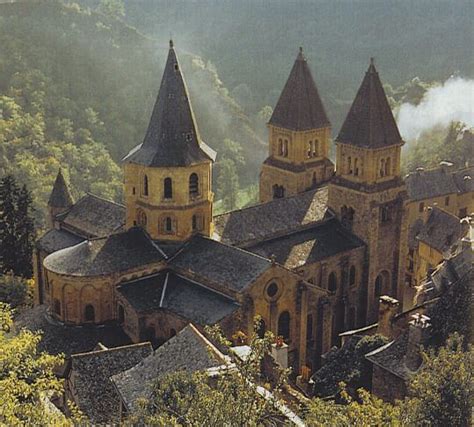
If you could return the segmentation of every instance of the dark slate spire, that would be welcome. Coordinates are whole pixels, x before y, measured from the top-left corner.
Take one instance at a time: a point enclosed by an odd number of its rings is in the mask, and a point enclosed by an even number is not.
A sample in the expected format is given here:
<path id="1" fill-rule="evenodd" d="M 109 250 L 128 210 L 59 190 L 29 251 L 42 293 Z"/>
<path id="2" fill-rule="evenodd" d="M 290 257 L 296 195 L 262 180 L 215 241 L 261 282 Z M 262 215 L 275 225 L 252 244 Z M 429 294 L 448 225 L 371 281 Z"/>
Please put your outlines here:
<path id="1" fill-rule="evenodd" d="M 368 148 L 380 148 L 403 143 L 375 66 L 373 58 L 371 58 L 370 65 L 349 112 L 336 140 L 340 142 Z"/>
<path id="2" fill-rule="evenodd" d="M 328 119 L 305 57 L 301 46 L 299 52 L 289 76 L 268 124 L 288 129 L 299 131 L 327 127 L 331 125 Z"/>
<path id="3" fill-rule="evenodd" d="M 63 175 L 60 167 L 48 202 L 48 207 L 59 208 L 64 208 L 66 209 L 72 206 L 74 202 L 72 197 L 68 186 Z"/>
<path id="4" fill-rule="evenodd" d="M 186 166 L 196 163 L 215 159 L 215 152 L 201 141 L 193 111 L 190 102 L 188 92 L 173 45 L 174 41 L 170 40 L 168 56 L 157 98 L 143 143 L 131 151 L 123 160 L 148 166 L 165 167 L 173 167 Z"/>

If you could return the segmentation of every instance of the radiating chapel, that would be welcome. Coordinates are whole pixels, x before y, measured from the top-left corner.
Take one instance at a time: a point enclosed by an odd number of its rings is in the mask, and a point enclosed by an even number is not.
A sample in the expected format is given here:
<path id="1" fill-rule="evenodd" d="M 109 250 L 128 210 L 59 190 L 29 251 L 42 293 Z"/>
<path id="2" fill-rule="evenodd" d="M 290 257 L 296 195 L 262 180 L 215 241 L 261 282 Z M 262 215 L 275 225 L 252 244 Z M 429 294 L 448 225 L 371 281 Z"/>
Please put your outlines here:
<path id="1" fill-rule="evenodd" d="M 69 326 L 117 323 L 133 342 L 151 341 L 156 347 L 190 323 L 202 327 L 218 323 L 229 338 L 252 333 L 254 316 L 261 315 L 260 334 L 268 330 L 283 337 L 289 348 L 289 363 L 297 373 L 303 366 L 313 370 L 320 364 L 320 356 L 339 343 L 339 334 L 346 330 L 364 326 L 376 320 L 380 295 L 388 295 L 401 300 L 405 294 L 410 194 L 400 173 L 400 155 L 403 142 L 388 103 L 375 64 L 371 62 L 344 123 L 336 139 L 336 167 L 328 157 L 331 133 L 331 126 L 304 54 L 300 50 L 268 125 L 269 133 L 268 157 L 263 163 L 260 178 L 260 205 L 213 216 L 212 167 L 217 155 L 201 138 L 181 68 L 172 41 L 158 95 L 143 142 L 124 157 L 124 206 L 89 194 L 74 202 L 60 170 L 49 200 L 49 231 L 38 240 L 35 253 L 36 303 L 47 305 L 52 318 Z"/>

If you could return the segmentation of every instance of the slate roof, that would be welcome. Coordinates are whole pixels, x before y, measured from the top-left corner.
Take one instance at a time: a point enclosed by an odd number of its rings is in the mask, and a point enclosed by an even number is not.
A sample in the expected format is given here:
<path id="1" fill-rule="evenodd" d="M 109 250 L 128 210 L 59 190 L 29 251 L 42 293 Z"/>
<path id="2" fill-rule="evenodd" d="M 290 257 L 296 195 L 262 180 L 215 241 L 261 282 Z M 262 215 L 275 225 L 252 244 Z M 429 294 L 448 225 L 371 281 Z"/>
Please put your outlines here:
<path id="1" fill-rule="evenodd" d="M 125 223 L 125 206 L 102 198 L 92 194 L 87 194 L 72 206 L 66 213 L 58 215 L 62 228 L 66 228 L 76 233 L 85 237 L 100 237 L 108 235 L 121 229 Z"/>
<path id="2" fill-rule="evenodd" d="M 383 88 L 377 71 L 372 60 L 370 65 L 343 124 L 336 141 L 361 147 L 373 149 L 402 144 L 402 140 Z"/>
<path id="3" fill-rule="evenodd" d="M 113 376 L 112 379 L 126 407 L 130 410 L 138 398 L 150 398 L 154 382 L 167 375 L 175 372 L 184 371 L 191 373 L 221 366 L 226 363 L 226 359 L 191 323 L 169 340 L 141 362 L 129 370 Z"/>
<path id="4" fill-rule="evenodd" d="M 464 168 L 453 173 L 453 178 L 456 184 L 459 193 L 464 194 L 462 193 L 474 192 L 474 166 L 469 168 Z"/>
<path id="5" fill-rule="evenodd" d="M 42 331 L 42 338 L 38 346 L 39 350 L 52 354 L 56 354 L 63 353 L 67 356 L 76 353 L 92 351 L 100 341 L 109 348 L 124 345 L 130 344 L 130 338 L 125 334 L 121 328 L 114 324 L 102 325 L 98 327 L 92 325 L 88 326 L 67 326 L 51 318 L 47 313 L 47 307 L 44 305 L 39 305 L 27 310 L 21 311 L 15 318 L 15 328 L 18 330 L 25 328 L 34 331 Z"/>
<path id="6" fill-rule="evenodd" d="M 152 345 L 148 342 L 138 344 L 72 355 L 70 360 L 74 381 L 75 401 L 79 408 L 92 423 L 119 422 L 120 397 L 111 381 L 110 377 L 131 368 L 148 356 L 153 352 Z"/>
<path id="7" fill-rule="evenodd" d="M 162 309 L 170 311 L 194 323 L 202 325 L 210 325 L 218 322 L 235 311 L 239 306 L 235 301 L 211 290 L 198 283 L 190 281 L 167 270 L 156 275 L 120 285 L 117 290 L 131 305 L 138 312 L 148 312 Z"/>
<path id="8" fill-rule="evenodd" d="M 301 131 L 331 126 L 318 92 L 317 88 L 306 60 L 303 54 L 302 47 L 300 50 L 276 106 L 270 119 L 269 124 L 280 127 L 297 131 Z"/>
<path id="9" fill-rule="evenodd" d="M 464 223 L 461 223 L 458 217 L 443 210 L 437 207 L 433 207 L 430 212 L 427 221 L 423 226 L 417 237 L 417 239 L 423 242 L 446 256 L 450 255 L 454 246 L 458 246 L 460 242 L 459 241 L 467 232 L 469 228 L 468 224 Z"/>
<path id="10" fill-rule="evenodd" d="M 331 219 L 312 228 L 303 230 L 295 233 L 260 243 L 248 249 L 253 252 L 268 258 L 274 255 L 277 262 L 290 269 L 292 269 L 324 259 L 365 245 L 361 240 L 347 230 L 335 219 Z"/>
<path id="11" fill-rule="evenodd" d="M 327 217 L 327 209 L 328 191 L 327 187 L 316 189 L 285 198 L 277 199 L 255 206 L 222 214 L 214 217 L 215 233 L 217 239 L 226 244 L 243 246 L 291 232 L 311 225 Z"/>
<path id="12" fill-rule="evenodd" d="M 65 230 L 59 229 L 51 229 L 45 233 L 42 237 L 38 239 L 36 243 L 37 247 L 47 253 L 51 253 L 77 244 L 84 240 L 83 238 L 69 232 Z"/>
<path id="13" fill-rule="evenodd" d="M 332 163 L 330 159 L 325 158 L 312 161 L 307 161 L 301 164 L 297 164 L 286 162 L 274 157 L 268 157 L 264 162 L 264 164 L 272 166 L 277 168 L 286 170 L 298 173 L 299 172 L 303 172 L 315 167 L 320 166 L 324 166 L 334 168 L 334 164 Z"/>
<path id="14" fill-rule="evenodd" d="M 473 284 L 474 268 L 474 252 L 469 248 L 465 248 L 439 265 L 433 273 L 429 276 L 429 280 L 424 284 L 425 286 L 423 301 L 425 301 L 437 297 L 440 293 L 445 291 L 459 280 L 470 280 Z"/>
<path id="15" fill-rule="evenodd" d="M 68 208 L 74 203 L 68 186 L 63 176 L 61 168 L 59 170 L 54 183 L 53 188 L 48 201 L 48 206 L 52 207 L 61 208 Z"/>
<path id="16" fill-rule="evenodd" d="M 170 47 L 158 95 L 143 143 L 134 149 L 125 157 L 123 161 L 154 167 L 171 167 L 188 166 L 192 164 L 215 160 L 215 152 L 202 142 L 190 102 L 189 95 L 173 45 L 170 40 Z"/>
<path id="17" fill-rule="evenodd" d="M 441 167 L 435 169 L 425 170 L 420 170 L 410 173 L 405 177 L 405 181 L 408 195 L 410 200 L 422 200 L 435 197 L 458 193 L 458 188 L 451 172 L 445 168 Z"/>
<path id="18" fill-rule="evenodd" d="M 173 269 L 177 269 L 186 276 L 191 275 L 196 280 L 212 283 L 216 283 L 231 290 L 239 292 L 243 290 L 252 283 L 271 266 L 271 261 L 260 256 L 235 247 L 229 246 L 213 240 L 200 236 L 195 236 L 170 260 L 169 264 Z"/>
<path id="19" fill-rule="evenodd" d="M 408 380 L 412 373 L 406 366 L 404 362 L 404 357 L 407 352 L 409 331 L 407 330 L 395 340 L 367 354 L 366 359 L 378 366 L 398 377 L 404 380 Z"/>
<path id="20" fill-rule="evenodd" d="M 153 263 L 158 263 L 166 258 L 164 254 L 140 227 L 134 227 L 125 232 L 118 233 L 105 237 L 84 241 L 74 246 L 60 250 L 47 256 L 44 261 L 45 268 L 59 274 L 74 276 L 93 276 L 104 275 L 122 271 L 126 271 L 137 267 Z"/>

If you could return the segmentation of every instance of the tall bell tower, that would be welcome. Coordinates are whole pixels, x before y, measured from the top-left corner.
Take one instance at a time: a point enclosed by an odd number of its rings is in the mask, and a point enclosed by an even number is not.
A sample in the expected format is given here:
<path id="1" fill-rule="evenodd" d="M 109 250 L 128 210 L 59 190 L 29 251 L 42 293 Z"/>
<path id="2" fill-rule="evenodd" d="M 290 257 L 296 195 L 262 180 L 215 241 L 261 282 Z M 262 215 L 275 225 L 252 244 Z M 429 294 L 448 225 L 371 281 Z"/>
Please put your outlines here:
<path id="1" fill-rule="evenodd" d="M 403 295 L 405 252 L 407 240 L 407 229 L 404 205 L 407 197 L 405 185 L 400 173 L 400 162 L 401 148 L 404 143 L 400 135 L 372 58 L 371 62 L 349 112 L 336 140 L 337 159 L 336 164 L 336 175 L 329 185 L 329 206 L 345 226 L 365 242 L 368 248 L 367 260 L 365 272 L 366 292 L 361 301 L 359 313 L 359 323 L 372 322 L 377 318 L 378 299 L 382 295 L 389 295 L 400 299 Z"/>
<path id="2" fill-rule="evenodd" d="M 260 201 L 263 202 L 300 193 L 326 182 L 334 175 L 334 165 L 328 158 L 329 142 L 331 134 L 331 125 L 328 119 L 302 48 L 301 47 L 289 76 L 268 124 L 269 134 L 269 154 L 262 167 L 260 178 Z"/>
<path id="3" fill-rule="evenodd" d="M 123 160 L 124 168 L 124 186 L 126 210 L 126 227 L 140 226 L 147 230 L 152 238 L 159 240 L 182 241 L 197 233 L 211 237 L 213 231 L 212 214 L 213 195 L 211 187 L 212 164 L 215 160 L 216 153 L 202 141 L 190 102 L 189 95 L 173 45 L 170 40 L 169 52 L 158 95 L 143 143 L 134 148 Z"/>

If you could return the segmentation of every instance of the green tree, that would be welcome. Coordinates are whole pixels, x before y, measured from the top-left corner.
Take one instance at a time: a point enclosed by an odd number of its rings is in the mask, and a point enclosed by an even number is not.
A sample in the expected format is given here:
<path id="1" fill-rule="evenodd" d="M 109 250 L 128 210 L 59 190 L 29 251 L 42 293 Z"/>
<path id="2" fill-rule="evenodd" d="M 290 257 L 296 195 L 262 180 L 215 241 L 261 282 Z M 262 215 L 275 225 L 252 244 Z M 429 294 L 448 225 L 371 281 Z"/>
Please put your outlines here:
<path id="1" fill-rule="evenodd" d="M 17 201 L 19 193 L 19 189 L 13 176 L 9 175 L 0 180 L 0 266 L 3 272 L 14 271 L 16 267 L 17 237 L 16 223 L 17 221 Z"/>
<path id="2" fill-rule="evenodd" d="M 195 426 L 214 426 L 231 425 L 235 426 L 250 425 L 273 425 L 282 415 L 276 408 L 277 400 L 276 396 L 264 400 L 257 390 L 258 385 L 262 378 L 260 369 L 264 357 L 268 354 L 273 337 L 271 333 L 267 332 L 264 338 L 260 338 L 255 331 L 249 339 L 250 353 L 244 360 L 234 358 L 236 369 L 230 368 L 211 380 L 206 373 L 197 373 L 190 375 L 185 372 L 174 373 L 160 380 L 154 385 L 153 396 L 150 401 L 142 400 L 137 411 L 130 416 L 127 422 L 136 425 L 172 425 Z M 217 326 L 207 330 L 210 335 L 226 352 L 230 353 L 230 344 L 222 335 Z M 286 381 L 286 371 L 279 371 L 276 375 L 273 390 L 278 391 Z"/>
<path id="3" fill-rule="evenodd" d="M 347 343 L 341 348 L 331 352 L 328 356 L 326 363 L 313 376 L 315 395 L 320 397 L 333 396 L 340 392 L 340 384 L 343 383 L 347 385 L 349 391 L 354 391 L 362 387 L 367 389 L 371 386 L 366 382 L 370 375 L 371 366 L 365 359 L 366 354 L 387 343 L 387 339 L 380 335 L 375 335 L 371 336 L 365 336 L 357 342 L 352 340 Z"/>
<path id="4" fill-rule="evenodd" d="M 227 138 L 223 140 L 223 144 L 219 151 L 219 156 L 222 160 L 227 159 L 231 160 L 235 163 L 236 167 L 240 167 L 245 165 L 245 158 L 243 154 L 242 146 L 239 143 Z"/>
<path id="5" fill-rule="evenodd" d="M 379 426 L 400 425 L 402 407 L 391 405 L 372 395 L 367 391 L 362 389 L 358 390 L 357 399 L 353 399 L 345 389 L 345 384 L 341 383 L 338 387 L 341 391 L 341 398 L 343 403 L 339 404 L 332 401 L 325 400 L 318 398 L 312 400 L 306 409 L 305 421 L 311 426 Z"/>
<path id="6" fill-rule="evenodd" d="M 424 354 L 424 364 L 422 368 L 415 376 L 409 385 L 409 396 L 405 405 L 407 421 L 414 425 L 445 426 L 470 426 L 471 414 L 474 396 L 474 351 L 470 345 L 467 351 L 463 351 L 463 339 L 457 334 L 453 334 L 447 341 L 445 346 L 440 348 L 437 352 L 433 350 Z"/>
<path id="7" fill-rule="evenodd" d="M 33 253 L 33 248 L 35 236 L 35 231 L 34 222 L 32 216 L 32 196 L 24 184 L 19 193 L 17 209 L 18 213 L 17 217 L 18 221 L 17 231 L 18 249 L 16 256 L 17 256 L 17 267 L 16 274 L 22 277 L 28 278 L 32 277 L 33 273 L 32 259 Z"/>
<path id="8" fill-rule="evenodd" d="M 11 271 L 3 275 L 0 275 L 0 301 L 8 304 L 13 308 L 24 305 L 28 305 L 32 302 L 33 280 L 31 279 L 25 279 L 21 277 L 15 276 Z"/>
<path id="9" fill-rule="evenodd" d="M 8 175 L 0 180 L 0 261 L 1 271 L 4 273 L 11 271 L 16 275 L 28 278 L 32 276 L 32 254 L 34 235 L 34 230 L 33 221 L 31 217 L 31 198 L 26 187 L 19 188 L 14 177 L 10 175 Z"/>
<path id="10" fill-rule="evenodd" d="M 472 342 L 472 295 L 474 283 L 474 269 L 471 268 L 467 274 L 445 287 L 436 303 L 429 309 L 429 314 L 431 325 L 431 334 L 429 344 L 436 348 L 445 345 L 450 335 L 457 333 L 464 337 L 464 344 L 467 348 L 468 343 Z"/>
<path id="11" fill-rule="evenodd" d="M 222 200 L 224 211 L 233 210 L 236 206 L 237 195 L 239 190 L 239 180 L 234 160 L 229 159 L 224 159 L 219 162 L 218 183 L 217 189 L 218 195 Z"/>
<path id="12" fill-rule="evenodd" d="M 64 361 L 62 357 L 49 355 L 38 351 L 37 346 L 41 339 L 40 335 L 23 329 L 17 335 L 9 332 L 12 326 L 12 314 L 7 305 L 0 303 L 0 397 L 0 424 L 12 426 L 43 425 L 65 425 L 69 424 L 62 414 L 51 410 L 46 399 L 59 396 L 62 391 L 62 385 L 53 372 L 55 368 L 60 366 Z"/>

